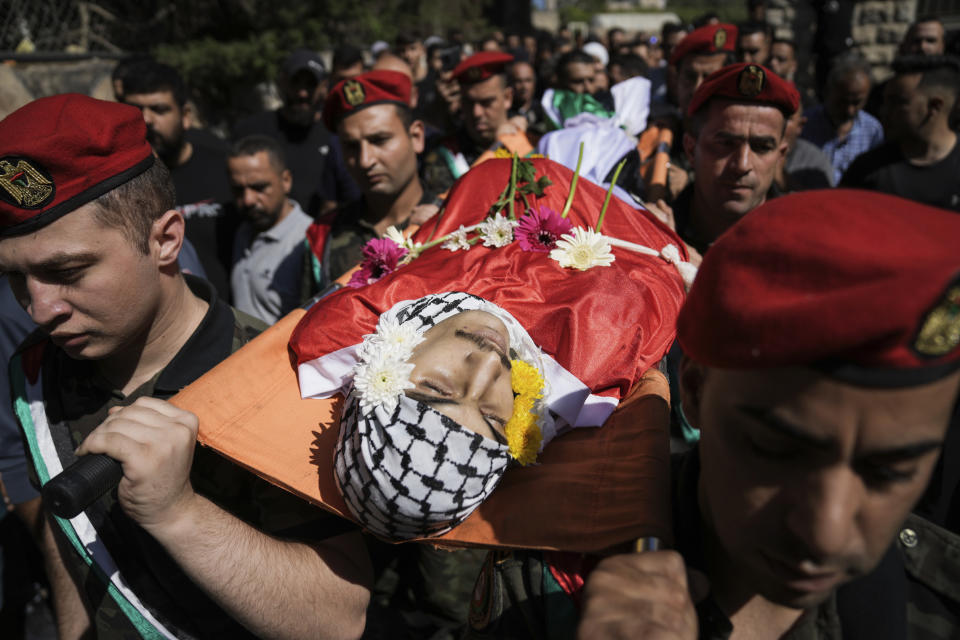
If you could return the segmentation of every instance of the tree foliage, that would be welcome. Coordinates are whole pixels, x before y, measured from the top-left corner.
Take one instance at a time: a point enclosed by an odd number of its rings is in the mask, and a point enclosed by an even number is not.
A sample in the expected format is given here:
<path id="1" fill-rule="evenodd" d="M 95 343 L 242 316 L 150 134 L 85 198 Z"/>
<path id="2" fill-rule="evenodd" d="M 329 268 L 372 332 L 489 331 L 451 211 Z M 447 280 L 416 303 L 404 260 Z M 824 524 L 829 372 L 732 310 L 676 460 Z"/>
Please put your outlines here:
<path id="1" fill-rule="evenodd" d="M 347 43 L 363 48 L 380 39 L 392 43 L 400 33 L 416 31 L 423 35 L 444 34 L 450 28 L 459 28 L 469 37 L 479 37 L 488 26 L 484 13 L 491 0 L 215 0 L 99 0 L 97 4 L 114 15 L 124 17 L 113 22 L 108 39 L 125 51 L 150 53 L 178 69 L 202 103 L 229 118 L 235 115 L 236 97 L 261 82 L 274 78 L 279 64 L 289 52 L 299 47 L 323 50 Z"/>

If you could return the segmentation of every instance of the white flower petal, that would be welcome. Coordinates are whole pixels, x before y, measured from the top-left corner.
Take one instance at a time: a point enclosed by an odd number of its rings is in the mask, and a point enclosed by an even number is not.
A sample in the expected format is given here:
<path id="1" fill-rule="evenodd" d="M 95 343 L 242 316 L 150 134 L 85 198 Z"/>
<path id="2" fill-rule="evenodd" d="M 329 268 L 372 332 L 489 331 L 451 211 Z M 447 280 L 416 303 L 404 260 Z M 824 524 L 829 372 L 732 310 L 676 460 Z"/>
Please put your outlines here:
<path id="1" fill-rule="evenodd" d="M 559 263 L 561 267 L 577 269 L 583 271 L 596 266 L 609 266 L 614 260 L 610 245 L 602 235 L 592 230 L 575 227 L 570 234 L 563 234 L 556 244 L 558 246 L 550 252 L 550 257 Z"/>
<path id="2" fill-rule="evenodd" d="M 508 219 L 503 215 L 498 213 L 494 217 L 486 219 L 478 225 L 477 229 L 483 241 L 483 246 L 494 247 L 498 248 L 509 245 L 513 240 L 513 230 L 517 223 Z"/>

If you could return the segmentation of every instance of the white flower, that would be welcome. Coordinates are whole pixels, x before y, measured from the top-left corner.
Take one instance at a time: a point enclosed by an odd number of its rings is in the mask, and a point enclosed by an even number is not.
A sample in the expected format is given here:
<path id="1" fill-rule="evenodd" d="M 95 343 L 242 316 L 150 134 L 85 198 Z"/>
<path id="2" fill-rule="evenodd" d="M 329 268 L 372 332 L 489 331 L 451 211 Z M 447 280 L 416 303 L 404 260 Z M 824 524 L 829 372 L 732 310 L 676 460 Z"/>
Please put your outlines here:
<path id="1" fill-rule="evenodd" d="M 402 248 L 408 248 L 406 245 L 406 240 L 402 232 L 394 226 L 392 225 L 385 230 L 384 236 Z"/>
<path id="2" fill-rule="evenodd" d="M 379 406 L 389 413 L 394 411 L 398 403 L 400 395 L 407 389 L 415 387 L 409 378 L 415 366 L 381 351 L 368 360 L 359 362 L 354 369 L 354 388 L 359 394 L 361 412 L 365 414 Z"/>
<path id="3" fill-rule="evenodd" d="M 572 234 L 563 234 L 557 242 L 557 248 L 550 251 L 550 257 L 558 262 L 561 267 L 578 269 L 584 271 L 595 266 L 609 266 L 614 260 L 610 245 L 602 235 L 592 230 L 576 227 L 572 229 Z"/>
<path id="4" fill-rule="evenodd" d="M 461 225 L 458 230 L 448 234 L 446 242 L 442 243 L 442 248 L 454 252 L 461 249 L 468 250 L 471 246 L 468 241 L 467 235 L 467 231 L 463 225 Z"/>
<path id="5" fill-rule="evenodd" d="M 399 230 L 396 226 L 391 225 L 385 230 L 384 237 L 394 242 L 397 246 L 408 250 L 408 254 L 401 260 L 401 264 L 405 264 L 412 260 L 419 252 L 423 243 L 415 242 L 408 238 L 405 238 L 403 232 Z"/>
<path id="6" fill-rule="evenodd" d="M 503 247 L 509 245 L 513 240 L 513 230 L 517 223 L 508 219 L 503 215 L 498 213 L 494 217 L 486 219 L 478 225 L 477 229 L 483 241 L 483 245 L 489 247 Z"/>
<path id="7" fill-rule="evenodd" d="M 395 318 L 389 318 L 383 317 L 378 323 L 375 340 L 378 347 L 384 350 L 384 352 L 405 361 L 412 355 L 414 347 L 424 340 L 423 334 L 418 333 L 414 327 L 414 323 L 401 323 Z"/>

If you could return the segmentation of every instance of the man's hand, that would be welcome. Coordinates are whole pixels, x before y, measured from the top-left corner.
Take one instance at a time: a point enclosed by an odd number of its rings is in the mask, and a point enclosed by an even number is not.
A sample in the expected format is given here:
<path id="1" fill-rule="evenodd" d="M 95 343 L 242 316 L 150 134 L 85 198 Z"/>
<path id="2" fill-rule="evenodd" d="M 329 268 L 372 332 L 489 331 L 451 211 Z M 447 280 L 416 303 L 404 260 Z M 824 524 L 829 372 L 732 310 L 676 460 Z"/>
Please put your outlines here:
<path id="1" fill-rule="evenodd" d="M 667 190 L 670 201 L 674 201 L 689 183 L 690 179 L 689 173 L 683 168 L 672 163 L 669 163 L 667 169 Z"/>
<path id="2" fill-rule="evenodd" d="M 581 621 L 578 630 L 578 638 L 584 640 L 644 638 L 654 640 L 696 640 L 698 633 L 698 620 L 693 603 L 706 595 L 706 579 L 698 572 L 694 577 L 698 593 L 692 595 L 688 583 L 687 571 L 682 557 L 674 551 L 659 551 L 612 556 L 602 561 L 590 575 L 585 586 Z"/>
<path id="3" fill-rule="evenodd" d="M 525 117 L 521 116 L 515 116 L 510 118 L 498 127 L 496 134 L 498 138 L 502 136 L 523 133 L 525 132 L 529 123 Z"/>
<path id="4" fill-rule="evenodd" d="M 148 531 L 153 526 L 172 523 L 182 507 L 195 497 L 189 481 L 189 477 L 198 428 L 197 416 L 156 398 L 140 398 L 128 407 L 111 410 L 109 417 L 86 438 L 77 451 L 78 455 L 103 453 L 122 463 L 124 476 L 118 488 L 119 501 L 126 513 Z"/>
<path id="5" fill-rule="evenodd" d="M 653 214 L 658 219 L 672 230 L 676 232 L 676 224 L 673 209 L 662 199 L 657 199 L 655 203 L 649 202 L 644 203 L 645 208 Z"/>

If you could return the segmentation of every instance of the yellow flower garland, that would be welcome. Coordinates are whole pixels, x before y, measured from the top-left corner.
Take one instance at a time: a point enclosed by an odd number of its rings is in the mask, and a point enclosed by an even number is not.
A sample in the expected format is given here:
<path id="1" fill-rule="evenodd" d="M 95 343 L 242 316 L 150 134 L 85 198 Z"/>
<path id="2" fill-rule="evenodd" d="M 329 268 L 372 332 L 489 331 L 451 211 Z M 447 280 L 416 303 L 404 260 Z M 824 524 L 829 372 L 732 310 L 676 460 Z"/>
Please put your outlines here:
<path id="1" fill-rule="evenodd" d="M 534 410 L 535 402 L 543 397 L 544 380 L 536 368 L 523 360 L 516 359 L 511 361 L 511 385 L 515 395 L 512 416 L 504 427 L 510 455 L 522 465 L 534 463 L 543 437 Z"/>

